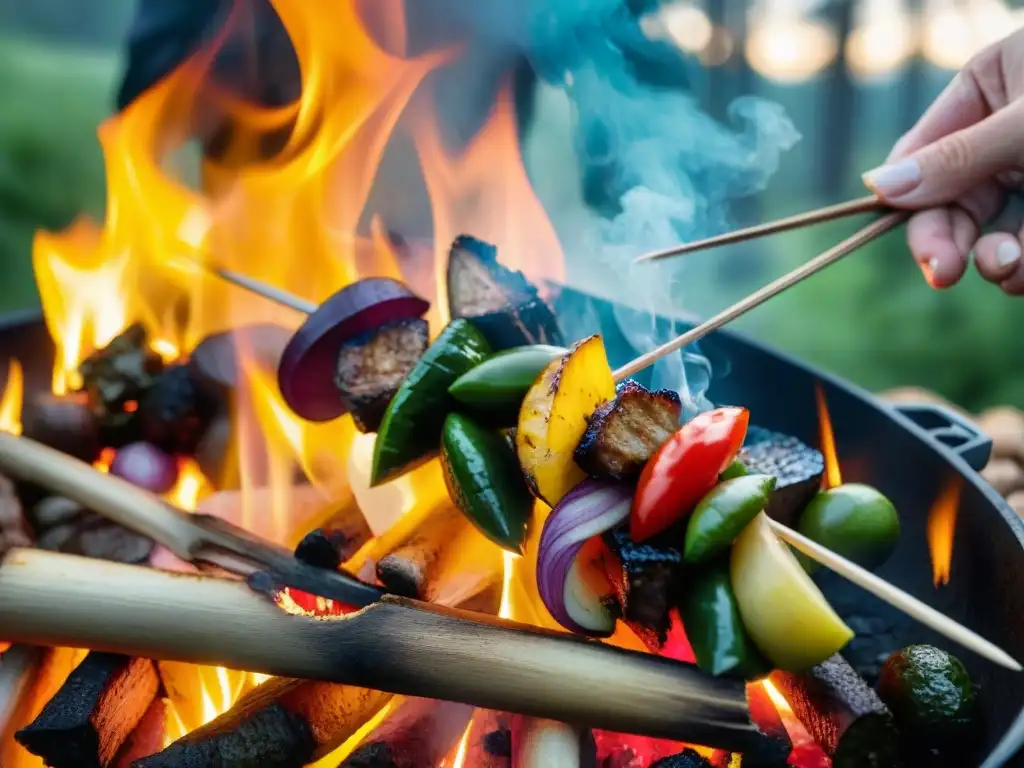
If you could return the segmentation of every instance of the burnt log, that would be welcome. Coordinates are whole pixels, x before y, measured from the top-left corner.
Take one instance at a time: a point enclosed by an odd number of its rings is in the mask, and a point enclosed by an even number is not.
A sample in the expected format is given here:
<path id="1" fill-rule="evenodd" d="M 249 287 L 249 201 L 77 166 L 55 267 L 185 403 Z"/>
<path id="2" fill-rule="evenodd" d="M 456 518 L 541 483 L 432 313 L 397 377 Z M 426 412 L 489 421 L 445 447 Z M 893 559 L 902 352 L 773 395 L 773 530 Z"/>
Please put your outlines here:
<path id="1" fill-rule="evenodd" d="M 379 561 L 376 567 L 377 578 L 391 593 L 415 599 L 428 599 L 428 587 L 436 575 L 445 548 L 459 536 L 470 524 L 456 507 L 444 506 L 435 510 L 427 517 L 422 522 L 402 544 Z"/>
<path id="2" fill-rule="evenodd" d="M 434 768 L 456 747 L 474 710 L 469 705 L 418 698 L 406 698 L 401 701 L 369 735 L 339 764 L 339 768 Z"/>
<path id="3" fill-rule="evenodd" d="M 160 751 L 163 746 L 165 736 L 167 717 L 166 702 L 159 698 L 154 700 L 136 727 L 127 738 L 113 764 L 113 768 L 132 768 L 136 761 Z"/>
<path id="4" fill-rule="evenodd" d="M 795 716 L 819 745 L 838 765 L 901 766 L 901 740 L 890 712 L 875 692 L 840 655 L 835 655 L 801 675 L 776 670 L 769 678 L 789 704 Z"/>
<path id="5" fill-rule="evenodd" d="M 26 750 L 42 758 L 49 768 L 104 768 L 111 764 L 128 737 L 140 722 L 159 692 L 160 684 L 155 665 L 151 660 L 106 653 L 91 653 L 71 673 L 64 684 L 33 722 L 15 734 L 15 738 Z"/>
<path id="6" fill-rule="evenodd" d="M 477 710 L 474 714 L 468 733 L 466 750 L 463 766 L 477 768 L 510 768 L 512 752 L 511 731 L 511 716 L 505 713 L 496 712 L 492 710 Z"/>
<path id="7" fill-rule="evenodd" d="M 300 768 L 327 755 L 355 733 L 391 699 L 391 694 L 350 686 L 283 678 L 272 678 L 246 694 L 227 711 L 209 723 L 191 732 L 160 752 L 136 761 L 133 768 L 199 768 L 214 765 L 230 765 L 234 768 Z"/>
<path id="8" fill-rule="evenodd" d="M 88 510 L 76 502 L 62 497 L 51 496 L 40 501 L 33 509 L 32 518 L 38 534 L 37 546 L 48 550 L 133 564 L 145 563 L 154 549 L 154 544 L 152 540 Z"/>

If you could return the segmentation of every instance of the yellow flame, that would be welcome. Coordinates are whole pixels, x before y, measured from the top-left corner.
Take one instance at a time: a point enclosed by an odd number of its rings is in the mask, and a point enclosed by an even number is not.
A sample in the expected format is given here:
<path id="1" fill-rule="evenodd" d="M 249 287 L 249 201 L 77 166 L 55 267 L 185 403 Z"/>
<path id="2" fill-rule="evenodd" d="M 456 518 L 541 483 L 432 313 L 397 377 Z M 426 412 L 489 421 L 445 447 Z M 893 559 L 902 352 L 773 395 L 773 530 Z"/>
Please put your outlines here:
<path id="1" fill-rule="evenodd" d="M 933 571 L 933 578 L 935 587 L 948 584 L 950 579 L 956 523 L 963 480 L 956 474 L 945 484 L 929 511 L 926 526 L 926 531 Z"/>
<path id="2" fill-rule="evenodd" d="M 12 358 L 9 363 L 8 374 L 0 404 L 0 430 L 20 436 L 22 429 L 21 419 L 23 395 L 23 370 L 19 361 Z"/>
<path id="3" fill-rule="evenodd" d="M 472 725 L 472 719 L 459 742 L 455 756 L 451 764 L 451 768 L 463 768 L 466 759 L 471 731 Z"/>
<path id="4" fill-rule="evenodd" d="M 820 382 L 815 383 L 815 393 L 819 424 L 820 445 L 825 464 L 825 483 L 827 488 L 834 488 L 842 484 L 842 479 L 831 420 L 824 392 Z"/>

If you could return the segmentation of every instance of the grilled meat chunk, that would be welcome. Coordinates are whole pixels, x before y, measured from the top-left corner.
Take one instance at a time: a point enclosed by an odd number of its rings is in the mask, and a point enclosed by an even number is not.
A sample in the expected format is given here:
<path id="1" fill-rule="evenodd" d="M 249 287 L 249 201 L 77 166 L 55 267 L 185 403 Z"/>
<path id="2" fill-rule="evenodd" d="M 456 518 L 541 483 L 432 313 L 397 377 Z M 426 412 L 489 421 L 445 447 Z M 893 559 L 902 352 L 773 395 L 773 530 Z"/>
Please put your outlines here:
<path id="1" fill-rule="evenodd" d="M 586 431 L 575 453 L 575 462 L 593 477 L 606 477 L 618 480 L 633 480 L 639 476 L 644 466 L 658 448 L 678 429 L 682 412 L 682 405 L 678 393 L 668 390 L 651 391 L 631 380 L 619 386 L 616 398 L 598 408 L 591 417 Z"/>
<path id="2" fill-rule="evenodd" d="M 618 558 L 622 566 L 621 579 L 614 586 L 624 621 L 653 652 L 657 652 L 665 643 L 670 625 L 670 611 L 678 602 L 683 567 L 682 553 L 683 531 L 678 526 L 641 544 L 634 543 L 629 537 L 628 526 L 622 526 L 604 534 L 605 543 Z"/>
<path id="3" fill-rule="evenodd" d="M 365 433 L 374 432 L 378 429 L 388 405 L 402 382 L 426 350 L 429 344 L 427 320 L 416 318 L 388 324 L 343 344 L 338 359 L 335 382 L 346 410 L 351 414 L 358 429 Z"/>
<path id="4" fill-rule="evenodd" d="M 742 462 L 748 473 L 772 475 L 776 478 L 776 485 L 765 511 L 771 517 L 787 525 L 794 525 L 800 513 L 819 489 L 824 471 L 824 458 L 822 454 L 793 437 L 752 426 L 748 430 L 746 441 L 737 458 Z"/>
<path id="5" fill-rule="evenodd" d="M 523 345 L 540 344 L 564 346 L 564 340 L 553 309 L 539 294 L 537 289 L 521 272 L 508 269 L 497 261 L 497 247 L 469 236 L 459 235 L 451 246 L 446 277 L 450 318 L 468 318 L 481 332 L 495 351 Z"/>

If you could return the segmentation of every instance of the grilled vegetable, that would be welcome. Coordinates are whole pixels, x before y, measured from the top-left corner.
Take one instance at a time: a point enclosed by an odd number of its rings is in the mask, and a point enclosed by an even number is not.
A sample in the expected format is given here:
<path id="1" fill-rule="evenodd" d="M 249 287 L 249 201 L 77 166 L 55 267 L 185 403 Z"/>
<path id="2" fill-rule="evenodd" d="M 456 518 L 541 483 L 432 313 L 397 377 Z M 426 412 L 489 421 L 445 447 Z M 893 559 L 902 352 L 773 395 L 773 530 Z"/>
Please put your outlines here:
<path id="1" fill-rule="evenodd" d="M 872 689 L 838 653 L 805 672 L 797 674 L 780 671 L 772 672 L 770 679 L 789 704 L 795 716 L 832 760 L 835 768 L 898 768 L 903 765 L 901 753 L 901 740 L 890 712 Z"/>
<path id="2" fill-rule="evenodd" d="M 487 342 L 476 328 L 466 320 L 453 320 L 437 337 L 406 377 L 388 406 L 377 434 L 370 477 L 370 486 L 376 486 L 409 471 L 437 453 L 445 418 L 455 404 L 447 390 L 461 374 L 483 361 L 490 352 Z"/>
<path id="3" fill-rule="evenodd" d="M 777 669 L 799 672 L 823 661 L 841 649 L 853 636 L 852 630 L 844 624 L 786 546 L 775 537 L 767 517 L 763 513 L 756 516 L 733 543 L 730 562 L 731 583 L 745 628 L 757 647 Z"/>
<path id="4" fill-rule="evenodd" d="M 899 726 L 924 747 L 941 748 L 972 735 L 977 714 L 976 695 L 968 673 L 960 660 L 948 653 L 930 645 L 912 645 L 892 654 L 882 667 L 878 683 L 878 694 L 892 711 Z"/>
<path id="5" fill-rule="evenodd" d="M 684 551 L 684 558 L 687 563 L 696 565 L 710 560 L 730 547 L 736 537 L 766 505 L 775 483 L 775 478 L 767 475 L 748 475 L 719 483 L 698 504 L 688 521 Z"/>
<path id="6" fill-rule="evenodd" d="M 743 463 L 737 459 L 732 462 L 719 476 L 719 481 L 722 482 L 744 476 L 748 474 L 747 470 Z"/>
<path id="7" fill-rule="evenodd" d="M 537 290 L 521 272 L 510 270 L 498 263 L 495 246 L 468 236 L 463 235 L 456 238 L 451 247 L 447 271 L 447 287 L 450 318 L 470 318 L 496 350 L 536 344 L 565 345 L 553 310 L 538 294 Z"/>
<path id="8" fill-rule="evenodd" d="M 821 453 L 811 448 L 795 438 L 752 426 L 748 429 L 746 442 L 737 457 L 743 464 L 748 473 L 772 475 L 778 480 L 766 510 L 768 516 L 793 527 L 800 512 L 819 490 L 824 470 L 824 459 Z"/>
<path id="9" fill-rule="evenodd" d="M 570 490 L 585 478 L 585 473 L 574 463 L 574 452 L 587 426 L 587 420 L 598 406 L 614 398 L 615 386 L 601 337 L 596 335 L 578 342 L 565 356 L 550 363 L 530 388 L 522 404 L 515 438 L 518 457 L 531 489 L 537 497 L 553 507 Z"/>
<path id="10" fill-rule="evenodd" d="M 131 326 L 116 337 L 105 347 L 95 352 L 80 364 L 79 371 L 82 377 L 82 389 L 86 392 L 90 408 L 98 423 L 104 445 L 117 447 L 139 439 L 139 403 L 152 386 L 165 367 L 161 357 L 150 350 L 147 332 L 141 324 Z"/>
<path id="11" fill-rule="evenodd" d="M 611 595 L 605 563 L 601 562 L 604 546 L 598 536 L 625 521 L 629 514 L 631 495 L 627 488 L 591 480 L 580 484 L 564 497 L 548 516 L 540 537 L 537 567 L 537 583 L 540 596 L 553 618 L 569 631 L 596 636 L 610 636 L 615 628 L 617 610 L 610 609 L 616 598 Z"/>
<path id="12" fill-rule="evenodd" d="M 747 409 L 728 407 L 713 410 L 699 415 L 679 429 L 670 439 L 661 446 L 645 467 L 638 482 L 630 523 L 630 534 L 634 541 L 642 541 L 687 517 L 702 497 L 714 487 L 720 475 L 732 462 L 743 441 L 749 417 Z"/>
<path id="13" fill-rule="evenodd" d="M 429 346 L 427 320 L 416 318 L 388 324 L 343 343 L 338 358 L 335 380 L 343 406 L 350 413 L 357 428 L 363 432 L 375 432 L 379 427 L 385 411 L 403 381 Z"/>
<path id="14" fill-rule="evenodd" d="M 430 304 L 414 294 L 399 281 L 379 277 L 360 280 L 345 287 L 327 299 L 307 319 L 291 339 L 282 353 L 278 373 L 279 389 L 287 405 L 300 417 L 314 422 L 329 421 L 346 412 L 333 380 L 337 365 L 340 347 L 344 342 L 374 330 L 384 324 L 423 317 Z"/>
<path id="15" fill-rule="evenodd" d="M 670 612 L 679 601 L 683 568 L 681 532 L 674 530 L 643 543 L 637 543 L 631 540 L 626 527 L 620 527 L 606 533 L 603 539 L 620 565 L 619 573 L 610 573 L 609 577 L 618 597 L 623 620 L 652 652 L 658 652 L 666 642 L 671 623 Z"/>
<path id="16" fill-rule="evenodd" d="M 464 415 L 452 413 L 445 419 L 441 440 L 441 459 L 446 484 L 450 497 L 463 514 L 487 537 L 506 550 L 521 554 L 534 501 L 524 480 L 514 452 L 501 434 L 483 427 Z"/>
<path id="17" fill-rule="evenodd" d="M 207 427 L 216 414 L 217 404 L 198 389 L 189 372 L 187 365 L 176 365 L 168 368 L 157 378 L 139 404 L 138 414 L 143 439 L 172 454 L 189 455 L 194 452 Z"/>
<path id="18" fill-rule="evenodd" d="M 547 365 L 568 352 L 565 348 L 542 345 L 532 345 L 505 350 L 489 358 L 457 379 L 449 389 L 450 394 L 477 417 L 486 418 L 488 424 L 499 427 L 512 427 L 517 423 L 520 408 L 527 391 Z"/>
<path id="19" fill-rule="evenodd" d="M 593 477 L 608 477 L 618 480 L 636 480 L 651 457 L 679 428 L 682 406 L 678 393 L 667 390 L 652 392 L 630 379 L 620 385 L 615 398 L 599 407 L 590 418 L 587 428 L 575 453 L 575 462 Z"/>
<path id="20" fill-rule="evenodd" d="M 166 493 L 172 489 L 178 478 L 179 471 L 177 461 L 171 456 L 150 443 L 140 442 L 127 445 L 119 449 L 110 466 L 110 474 L 123 479 L 141 488 L 157 494 Z"/>
<path id="21" fill-rule="evenodd" d="M 860 484 L 849 483 L 818 493 L 810 502 L 799 519 L 798 530 L 807 537 L 866 568 L 873 569 L 883 564 L 895 550 L 900 536 L 899 517 L 892 503 L 876 489 Z M 817 563 L 798 553 L 798 559 L 809 573 L 817 569 Z"/>
<path id="22" fill-rule="evenodd" d="M 754 679 L 765 676 L 771 669 L 746 633 L 730 582 L 728 559 L 718 559 L 692 575 L 684 587 L 680 608 L 684 626 L 699 667 L 715 676 L 726 675 Z"/>

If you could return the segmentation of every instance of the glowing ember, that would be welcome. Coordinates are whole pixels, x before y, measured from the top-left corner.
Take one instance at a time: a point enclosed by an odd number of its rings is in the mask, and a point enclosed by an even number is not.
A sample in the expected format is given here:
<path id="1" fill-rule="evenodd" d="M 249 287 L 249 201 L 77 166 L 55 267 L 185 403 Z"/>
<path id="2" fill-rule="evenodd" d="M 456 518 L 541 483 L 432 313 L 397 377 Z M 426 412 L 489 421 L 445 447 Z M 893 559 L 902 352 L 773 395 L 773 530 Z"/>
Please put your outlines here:
<path id="1" fill-rule="evenodd" d="M 833 488 L 843 484 L 831 421 L 823 389 L 820 383 L 816 382 L 815 392 L 819 424 L 820 446 L 825 461 L 825 485 L 829 488 Z"/>
<path id="2" fill-rule="evenodd" d="M 945 484 L 929 511 L 926 526 L 926 530 L 933 571 L 933 580 L 936 587 L 949 584 L 955 531 L 959 502 L 962 489 L 962 478 L 956 474 Z"/>

